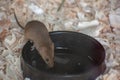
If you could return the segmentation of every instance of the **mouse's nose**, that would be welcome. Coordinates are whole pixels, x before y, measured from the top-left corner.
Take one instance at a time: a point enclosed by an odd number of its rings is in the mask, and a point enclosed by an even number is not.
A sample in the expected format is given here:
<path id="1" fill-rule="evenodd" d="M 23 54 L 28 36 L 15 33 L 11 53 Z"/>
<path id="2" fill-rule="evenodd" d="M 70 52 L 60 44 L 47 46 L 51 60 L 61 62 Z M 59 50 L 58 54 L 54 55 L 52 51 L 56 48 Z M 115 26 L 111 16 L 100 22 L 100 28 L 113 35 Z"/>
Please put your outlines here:
<path id="1" fill-rule="evenodd" d="M 48 64 L 48 65 L 50 68 L 54 67 L 54 61 L 53 61 L 49 63 Z"/>

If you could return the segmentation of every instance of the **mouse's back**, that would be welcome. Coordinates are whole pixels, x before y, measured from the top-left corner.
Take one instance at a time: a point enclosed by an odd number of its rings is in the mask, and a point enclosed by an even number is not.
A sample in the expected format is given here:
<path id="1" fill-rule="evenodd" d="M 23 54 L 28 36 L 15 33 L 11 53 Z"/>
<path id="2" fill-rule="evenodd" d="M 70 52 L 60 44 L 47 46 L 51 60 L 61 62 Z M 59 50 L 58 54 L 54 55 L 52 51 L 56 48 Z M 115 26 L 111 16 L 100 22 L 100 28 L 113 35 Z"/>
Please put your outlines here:
<path id="1" fill-rule="evenodd" d="M 27 23 L 25 27 L 25 37 L 28 39 L 33 40 L 37 38 L 39 40 L 40 38 L 40 42 L 42 40 L 43 41 L 48 40 L 49 36 L 48 30 L 47 29 L 43 23 L 38 21 L 31 21 Z M 37 36 L 37 37 L 36 38 L 36 36 Z M 47 42 L 46 41 L 46 43 L 47 43 Z"/>

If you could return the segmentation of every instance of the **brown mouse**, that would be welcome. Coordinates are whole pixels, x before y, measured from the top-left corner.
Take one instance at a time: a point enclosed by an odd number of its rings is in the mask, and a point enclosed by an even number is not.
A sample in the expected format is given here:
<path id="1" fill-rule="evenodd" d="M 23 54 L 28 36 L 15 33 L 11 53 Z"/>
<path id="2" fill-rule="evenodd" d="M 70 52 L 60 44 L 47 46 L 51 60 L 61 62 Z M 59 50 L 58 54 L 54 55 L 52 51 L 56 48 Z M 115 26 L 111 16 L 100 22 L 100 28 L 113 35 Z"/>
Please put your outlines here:
<path id="1" fill-rule="evenodd" d="M 41 56 L 45 62 L 49 67 L 53 67 L 54 65 L 54 44 L 51 39 L 49 35 L 49 33 L 46 27 L 42 22 L 35 20 L 31 21 L 26 24 L 25 28 L 21 26 L 17 19 L 15 12 L 14 14 L 15 18 L 18 25 L 23 29 L 24 29 L 24 35 L 26 40 L 30 40 L 33 41 L 35 47 L 38 51 Z"/>

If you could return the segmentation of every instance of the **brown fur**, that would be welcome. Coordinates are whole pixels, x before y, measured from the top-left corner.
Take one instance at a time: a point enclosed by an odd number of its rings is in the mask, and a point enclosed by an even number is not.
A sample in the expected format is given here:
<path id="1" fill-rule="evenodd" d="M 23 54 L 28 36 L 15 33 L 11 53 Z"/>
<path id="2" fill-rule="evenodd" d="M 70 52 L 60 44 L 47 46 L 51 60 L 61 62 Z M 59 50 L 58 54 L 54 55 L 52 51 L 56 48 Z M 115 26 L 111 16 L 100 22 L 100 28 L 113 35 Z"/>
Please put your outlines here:
<path id="1" fill-rule="evenodd" d="M 26 24 L 25 28 L 20 25 L 15 14 L 14 12 L 14 14 L 15 18 L 19 26 L 23 28 L 25 31 L 24 35 L 25 33 L 25 38 L 28 40 L 32 40 L 34 43 L 34 45 L 45 62 L 47 64 L 48 64 L 49 67 L 53 67 L 54 65 L 54 44 L 51 40 L 47 29 L 43 23 L 39 21 L 33 20 L 35 21 L 31 21 Z"/>

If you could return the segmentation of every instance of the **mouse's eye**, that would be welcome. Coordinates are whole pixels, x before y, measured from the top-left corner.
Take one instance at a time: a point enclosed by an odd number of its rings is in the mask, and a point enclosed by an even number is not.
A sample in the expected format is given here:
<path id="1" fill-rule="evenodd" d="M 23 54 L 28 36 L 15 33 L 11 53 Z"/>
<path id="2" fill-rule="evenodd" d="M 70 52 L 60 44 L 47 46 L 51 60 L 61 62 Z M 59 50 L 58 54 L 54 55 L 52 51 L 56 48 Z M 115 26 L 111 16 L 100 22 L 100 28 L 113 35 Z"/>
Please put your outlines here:
<path id="1" fill-rule="evenodd" d="M 48 62 L 49 60 L 47 57 L 46 61 Z"/>

